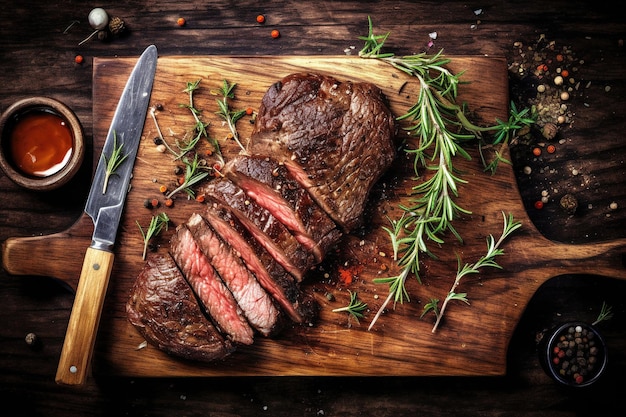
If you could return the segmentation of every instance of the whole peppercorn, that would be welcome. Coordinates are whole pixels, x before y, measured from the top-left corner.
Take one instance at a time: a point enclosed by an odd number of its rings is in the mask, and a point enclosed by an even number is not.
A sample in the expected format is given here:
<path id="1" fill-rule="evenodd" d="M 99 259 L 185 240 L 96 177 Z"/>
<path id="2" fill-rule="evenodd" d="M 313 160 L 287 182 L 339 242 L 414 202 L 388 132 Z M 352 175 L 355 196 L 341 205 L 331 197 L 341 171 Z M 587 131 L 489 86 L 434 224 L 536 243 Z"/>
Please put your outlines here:
<path id="1" fill-rule="evenodd" d="M 117 17 L 113 17 L 109 22 L 109 31 L 114 35 L 119 35 L 124 32 L 126 28 L 125 23 L 121 18 Z"/>

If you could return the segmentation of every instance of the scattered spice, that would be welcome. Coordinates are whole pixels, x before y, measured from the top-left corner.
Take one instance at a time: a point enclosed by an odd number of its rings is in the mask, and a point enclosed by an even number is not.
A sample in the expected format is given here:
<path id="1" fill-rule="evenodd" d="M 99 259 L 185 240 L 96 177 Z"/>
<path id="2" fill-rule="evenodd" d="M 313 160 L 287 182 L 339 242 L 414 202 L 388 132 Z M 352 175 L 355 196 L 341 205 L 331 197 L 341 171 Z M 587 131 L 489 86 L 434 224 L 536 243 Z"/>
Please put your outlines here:
<path id="1" fill-rule="evenodd" d="M 279 38 L 280 36 L 280 31 L 275 29 L 271 31 L 271 37 L 275 39 Z"/>
<path id="2" fill-rule="evenodd" d="M 256 18 L 256 20 L 259 24 L 263 24 L 265 21 L 265 16 L 263 14 L 259 14 Z"/>
<path id="3" fill-rule="evenodd" d="M 167 187 L 165 185 L 161 185 L 159 188 L 159 191 L 162 193 L 166 193 L 167 191 Z"/>
<path id="4" fill-rule="evenodd" d="M 247 107 L 245 112 L 247 113 L 245 114 L 249 116 L 252 115 L 254 111 L 251 107 Z"/>
<path id="5" fill-rule="evenodd" d="M 556 152 L 556 147 L 553 145 L 548 145 L 546 149 L 549 154 L 552 154 Z"/>
<path id="6" fill-rule="evenodd" d="M 544 205 L 543 201 L 539 200 L 534 203 L 534 207 L 538 210 L 540 210 L 542 209 Z"/>
<path id="7" fill-rule="evenodd" d="M 180 27 L 182 27 L 186 25 L 186 19 L 182 17 L 181 17 L 177 19 L 177 25 Z"/>
<path id="8" fill-rule="evenodd" d="M 542 152 L 541 153 L 541 148 L 537 147 L 534 147 L 532 151 L 533 155 L 538 156 L 540 156 Z"/>
<path id="9" fill-rule="evenodd" d="M 75 63 L 77 64 L 81 64 L 85 61 L 84 60 L 83 56 L 79 54 L 75 56 Z"/>
<path id="10" fill-rule="evenodd" d="M 352 266 L 340 266 L 338 269 L 339 280 L 346 285 L 350 285 L 353 281 L 355 277 L 359 275 L 362 272 L 363 268 L 361 265 L 356 265 Z"/>
<path id="11" fill-rule="evenodd" d="M 165 206 L 168 207 L 172 207 L 174 203 L 172 198 L 166 198 L 164 202 Z"/>

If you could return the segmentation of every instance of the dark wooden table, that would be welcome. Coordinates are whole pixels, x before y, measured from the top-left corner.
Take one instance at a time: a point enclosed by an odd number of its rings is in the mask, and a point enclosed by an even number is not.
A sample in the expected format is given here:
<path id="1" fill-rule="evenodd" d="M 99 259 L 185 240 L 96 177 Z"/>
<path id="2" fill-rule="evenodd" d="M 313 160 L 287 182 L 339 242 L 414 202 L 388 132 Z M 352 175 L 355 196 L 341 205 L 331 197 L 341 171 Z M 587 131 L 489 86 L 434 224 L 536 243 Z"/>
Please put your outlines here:
<path id="1" fill-rule="evenodd" d="M 532 87 L 514 75 L 516 61 L 542 38 L 576 56 L 580 85 L 569 104 L 573 122 L 563 129 L 563 155 L 549 166 L 542 165 L 528 152 L 531 144 L 521 143 L 511 147 L 521 195 L 535 226 L 548 238 L 573 244 L 595 242 L 626 237 L 626 118 L 623 111 L 626 96 L 625 15 L 606 3 L 577 1 L 473 2 L 346 1 L 220 2 L 142 1 L 106 2 L 102 5 L 111 15 L 123 17 L 129 29 L 125 36 L 101 42 L 95 39 L 77 46 L 90 32 L 86 17 L 94 4 L 69 0 L 20 2 L 10 0 L 0 8 L 0 111 L 24 96 L 47 95 L 63 101 L 76 112 L 90 141 L 92 137 L 92 61 L 95 56 L 137 56 L 150 42 L 158 45 L 160 55 L 340 55 L 361 44 L 357 37 L 367 33 L 367 16 L 371 16 L 379 32 L 392 31 L 387 48 L 399 55 L 427 51 L 431 33 L 437 32 L 430 53 L 443 48 L 447 55 L 482 55 L 506 57 L 511 64 L 511 98 Z M 546 416 L 621 415 L 608 409 L 626 393 L 626 333 L 624 323 L 626 282 L 601 276 L 558 276 L 546 283 L 530 302 L 511 342 L 507 373 L 504 377 L 370 378 L 252 378 L 150 379 L 92 378 L 82 390 L 56 386 L 54 376 L 74 295 L 55 280 L 43 277 L 12 276 L 0 270 L 0 400 L 4 408 L 22 416 L 202 415 L 347 416 L 435 415 Z M 613 307 L 614 318 L 600 326 L 611 350 L 608 376 L 598 385 L 582 391 L 569 391 L 556 386 L 540 368 L 536 354 L 536 336 L 554 323 L 568 319 L 593 320 L 604 300 Z M 66 230 L 80 216 L 89 184 L 92 154 L 90 147 L 83 171 L 69 186 L 53 194 L 25 192 L 0 173 L 0 242 L 12 236 L 30 236 Z M 577 196 L 581 209 L 571 217 L 553 202 L 540 210 L 532 210 L 543 189 L 555 193 L 568 188 Z M 40 343 L 30 347 L 24 340 L 28 333 L 36 334 Z M 260 12 L 268 18 L 262 30 L 255 19 Z M 282 33 L 280 39 L 271 39 L 269 32 L 276 27 Z M 185 27 L 176 26 L 179 16 L 188 20 Z M 532 167 L 534 175 L 524 175 L 524 166 Z M 78 53 L 85 58 L 81 65 L 74 62 Z M 51 259 L 35 259 L 31 262 L 55 262 Z M 81 22 L 64 32 L 73 21 Z M 572 176 L 574 167 L 581 175 Z"/>

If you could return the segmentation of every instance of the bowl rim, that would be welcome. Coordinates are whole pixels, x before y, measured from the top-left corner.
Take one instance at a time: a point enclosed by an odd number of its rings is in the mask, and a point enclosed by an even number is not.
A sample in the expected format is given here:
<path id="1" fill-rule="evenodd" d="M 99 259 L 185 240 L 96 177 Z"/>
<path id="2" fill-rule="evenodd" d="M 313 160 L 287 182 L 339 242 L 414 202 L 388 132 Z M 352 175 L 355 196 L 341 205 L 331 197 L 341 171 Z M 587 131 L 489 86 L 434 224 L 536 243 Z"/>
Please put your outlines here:
<path id="1" fill-rule="evenodd" d="M 38 178 L 29 177 L 14 168 L 5 156 L 3 150 L 0 150 L 0 166 L 7 176 L 15 183 L 25 188 L 37 191 L 47 191 L 57 189 L 71 180 L 81 167 L 84 158 L 85 148 L 84 133 L 83 128 L 76 114 L 67 105 L 56 99 L 44 96 L 35 96 L 20 99 L 9 106 L 0 117 L 0 140 L 4 141 L 4 128 L 12 117 L 17 113 L 22 113 L 31 109 L 42 108 L 49 108 L 64 119 L 72 132 L 73 150 L 69 160 L 61 170 L 49 176 Z"/>
<path id="2" fill-rule="evenodd" d="M 606 368 L 608 361 L 608 347 L 603 337 L 593 324 L 582 321 L 567 321 L 555 326 L 545 334 L 549 337 L 544 337 L 544 342 L 539 352 L 541 362 L 546 373 L 554 380 L 563 385 L 570 387 L 586 387 L 591 385 L 601 378 Z M 576 383 L 561 376 L 552 365 L 551 359 L 552 350 L 556 338 L 565 330 L 572 326 L 581 326 L 590 330 L 595 334 L 596 339 L 602 348 L 602 357 L 597 369 L 595 369 L 592 377 L 580 383 Z"/>

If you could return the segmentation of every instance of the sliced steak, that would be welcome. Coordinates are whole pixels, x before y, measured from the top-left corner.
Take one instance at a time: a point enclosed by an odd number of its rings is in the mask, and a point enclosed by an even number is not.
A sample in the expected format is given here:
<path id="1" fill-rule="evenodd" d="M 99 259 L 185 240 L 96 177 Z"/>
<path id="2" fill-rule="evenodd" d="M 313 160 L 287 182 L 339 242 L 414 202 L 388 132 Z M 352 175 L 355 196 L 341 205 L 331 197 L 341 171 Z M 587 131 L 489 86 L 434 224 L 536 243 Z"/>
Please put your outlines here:
<path id="1" fill-rule="evenodd" d="M 266 209 L 292 232 L 298 241 L 307 249 L 313 253 L 317 262 L 321 262 L 328 249 L 327 245 L 332 245 L 338 241 L 341 235 L 334 222 L 313 200 L 310 195 L 291 175 L 284 164 L 278 163 L 274 158 L 263 156 L 237 156 L 227 163 L 223 171 L 228 178 L 245 191 L 248 196 L 258 204 Z"/>
<path id="2" fill-rule="evenodd" d="M 289 75 L 268 89 L 263 98 L 250 142 L 249 152 L 254 155 L 270 155 L 286 165 L 295 177 L 311 194 L 317 203 L 346 231 L 350 231 L 360 224 L 368 194 L 374 184 L 391 164 L 395 156 L 394 138 L 395 134 L 394 118 L 387 105 L 380 89 L 373 84 L 365 83 L 340 82 L 329 76 L 301 73 Z"/>
<path id="3" fill-rule="evenodd" d="M 253 332 L 236 300 L 216 272 L 196 242 L 191 232 L 183 223 L 177 229 L 171 240 L 171 251 L 173 257 L 183 274 L 213 320 L 221 331 L 225 333 L 233 342 L 244 344 L 253 344 Z"/>
<path id="4" fill-rule="evenodd" d="M 293 276 L 288 273 L 255 239 L 231 212 L 227 208 L 208 205 L 203 218 L 215 229 L 217 233 L 237 251 L 251 272 L 255 274 L 258 281 L 275 300 L 289 317 L 296 323 L 309 322 L 314 320 L 315 311 L 311 309 L 305 295 L 300 289 Z"/>
<path id="5" fill-rule="evenodd" d="M 234 345 L 228 340 L 224 338 L 202 311 L 192 290 L 170 255 L 154 255 L 148 258 L 134 284 L 126 307 L 127 317 L 130 322 L 148 342 L 167 353 L 187 359 L 207 362 L 223 359 L 232 353 L 235 349 Z"/>
<path id="6" fill-rule="evenodd" d="M 208 261 L 214 268 L 233 295 L 239 306 L 243 311 L 248 323 L 266 337 L 278 330 L 280 313 L 273 301 L 254 276 L 242 261 L 235 253 L 230 245 L 224 241 L 204 219 L 200 214 L 194 213 L 189 219 L 186 224 Z"/>
<path id="7" fill-rule="evenodd" d="M 285 226 L 270 213 L 247 196 L 244 191 L 227 179 L 217 179 L 203 186 L 202 192 L 210 202 L 215 202 L 226 207 L 229 207 L 231 211 L 254 237 L 286 270 L 299 280 L 302 280 L 303 276 L 308 269 L 315 264 L 314 256 L 304 248 L 294 237 Z"/>

